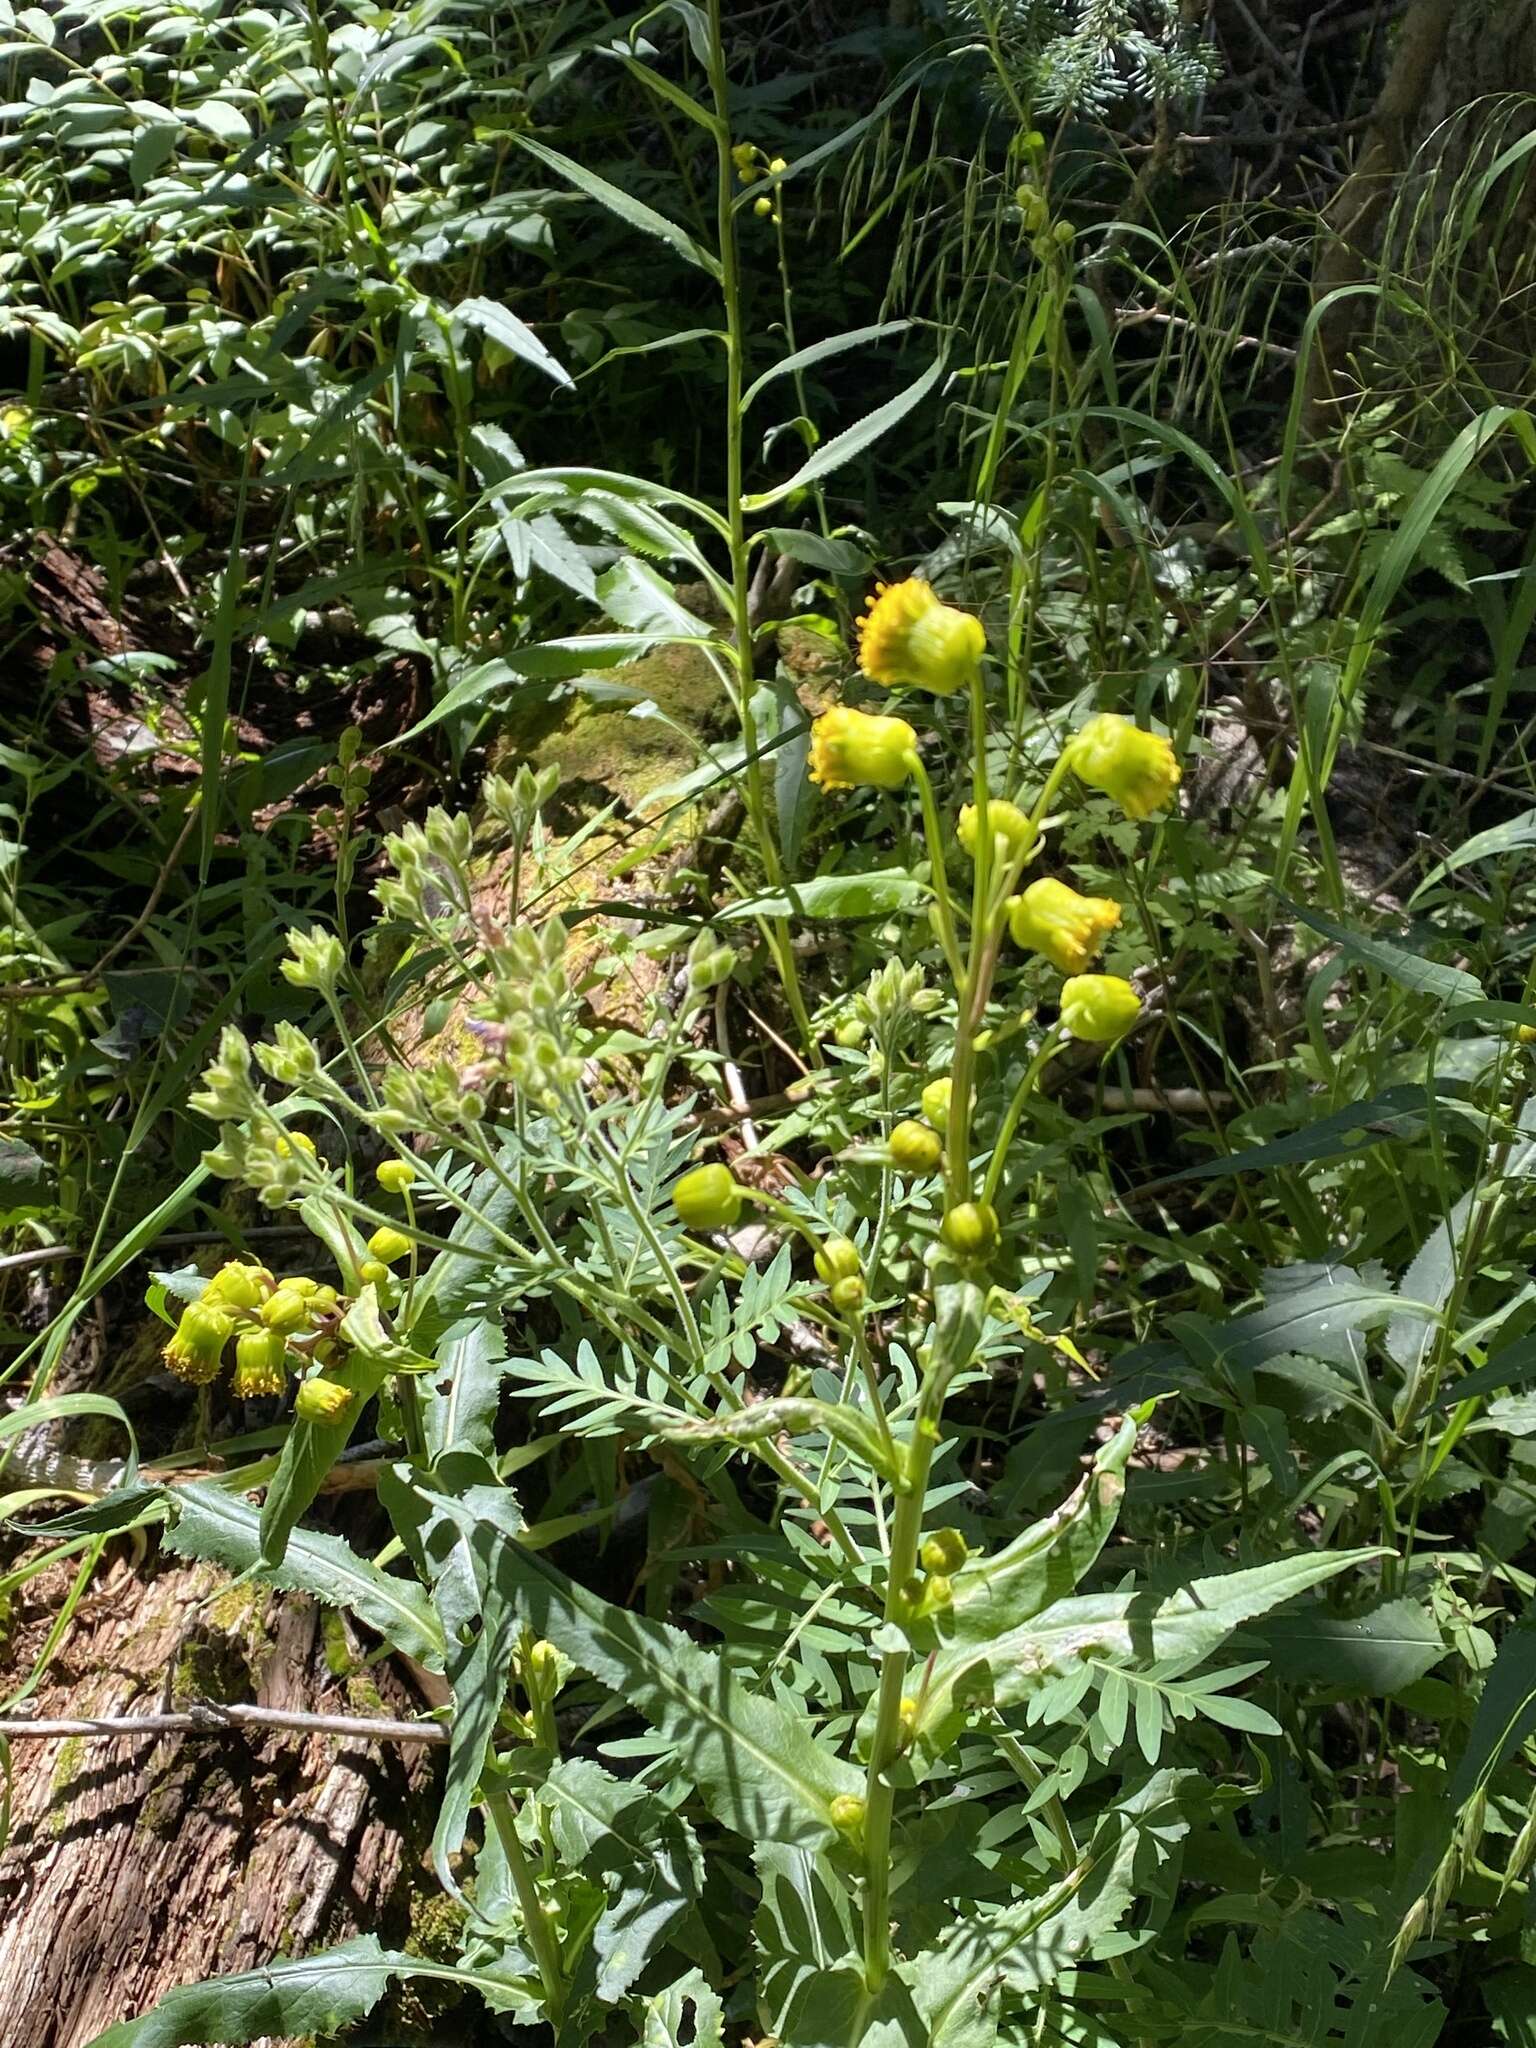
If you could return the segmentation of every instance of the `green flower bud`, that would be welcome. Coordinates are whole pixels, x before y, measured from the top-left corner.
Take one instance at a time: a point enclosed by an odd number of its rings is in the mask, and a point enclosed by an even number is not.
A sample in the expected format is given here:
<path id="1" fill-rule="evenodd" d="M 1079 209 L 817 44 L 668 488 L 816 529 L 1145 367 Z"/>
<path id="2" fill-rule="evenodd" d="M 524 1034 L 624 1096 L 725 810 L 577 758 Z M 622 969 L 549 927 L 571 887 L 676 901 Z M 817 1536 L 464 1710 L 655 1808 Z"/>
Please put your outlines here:
<path id="1" fill-rule="evenodd" d="M 396 1263 L 410 1255 L 413 1241 L 403 1233 L 390 1226 L 382 1226 L 369 1237 L 367 1248 L 373 1259 L 388 1265 Z"/>
<path id="2" fill-rule="evenodd" d="M 941 1226 L 941 1235 L 944 1243 L 953 1251 L 963 1258 L 982 1259 L 995 1252 L 1000 1239 L 1000 1226 L 996 1211 L 991 1204 L 968 1202 L 957 1205 L 944 1216 Z"/>
<path id="3" fill-rule="evenodd" d="M 224 1348 L 234 1331 L 233 1318 L 222 1309 L 199 1301 L 184 1308 L 175 1332 L 163 1349 L 162 1356 L 169 1369 L 189 1385 L 199 1386 L 210 1383 L 219 1373 Z"/>
<path id="4" fill-rule="evenodd" d="M 298 1387 L 295 1398 L 295 1413 L 298 1419 L 310 1424 L 329 1425 L 339 1423 L 350 1413 L 356 1398 L 350 1390 L 336 1382 L 321 1377 L 304 1380 Z"/>
<path id="5" fill-rule="evenodd" d="M 314 1296 L 308 1298 L 285 1281 L 259 1309 L 260 1320 L 269 1329 L 287 1334 L 308 1330 L 313 1318 L 312 1304 Z"/>
<path id="6" fill-rule="evenodd" d="M 920 1553 L 921 1564 L 928 1573 L 948 1575 L 958 1571 L 966 1561 L 969 1553 L 965 1539 L 957 1529 L 947 1527 L 934 1532 L 923 1542 Z"/>
<path id="7" fill-rule="evenodd" d="M 256 1312 L 270 1294 L 274 1285 L 273 1276 L 265 1268 L 240 1262 L 231 1262 L 224 1265 L 210 1280 L 201 1300 L 208 1304 Z"/>
<path id="8" fill-rule="evenodd" d="M 862 1044 L 867 1034 L 867 1025 L 856 1016 L 847 1016 L 839 1020 L 835 1026 L 832 1035 L 834 1044 L 843 1049 L 856 1049 Z"/>
<path id="9" fill-rule="evenodd" d="M 856 1795 L 844 1793 L 834 1796 L 830 1803 L 829 1812 L 833 1827 L 841 1833 L 853 1836 L 861 1831 L 865 1822 L 866 1808 L 864 1799 Z"/>
<path id="10" fill-rule="evenodd" d="M 359 1268 L 360 1281 L 365 1285 L 372 1285 L 378 1288 L 388 1282 L 391 1276 L 389 1268 L 376 1258 L 363 1261 Z"/>
<path id="11" fill-rule="evenodd" d="M 947 1130 L 952 1092 L 952 1081 L 946 1077 L 931 1082 L 923 1089 L 921 1099 L 923 1114 L 936 1130 L 943 1134 Z"/>
<path id="12" fill-rule="evenodd" d="M 384 1161 L 377 1169 L 375 1177 L 379 1186 L 389 1193 L 403 1194 L 414 1185 L 417 1176 L 414 1166 L 406 1160 L 397 1158 Z"/>
<path id="13" fill-rule="evenodd" d="M 854 1314 L 863 1308 L 868 1293 L 863 1278 L 857 1275 L 851 1275 L 838 1280 L 830 1288 L 829 1297 L 833 1306 L 842 1314 Z"/>
<path id="14" fill-rule="evenodd" d="M 823 1281 L 828 1283 L 852 1277 L 859 1277 L 862 1273 L 862 1261 L 857 1246 L 845 1236 L 832 1236 L 815 1253 L 814 1263 L 817 1274 Z"/>
<path id="15" fill-rule="evenodd" d="M 296 987 L 312 989 L 324 994 L 334 993 L 345 967 L 345 953 L 339 938 L 316 925 L 307 934 L 291 931 L 289 935 L 289 950 L 292 957 L 280 963 L 280 970 L 286 980 Z"/>
<path id="16" fill-rule="evenodd" d="M 232 1389 L 238 1399 L 251 1399 L 283 1393 L 286 1382 L 286 1344 L 280 1332 L 264 1328 L 247 1330 L 237 1338 Z"/>
<path id="17" fill-rule="evenodd" d="M 672 1201 L 678 1217 L 691 1230 L 716 1231 L 731 1228 L 738 1221 L 744 1197 L 740 1185 L 723 1164 L 709 1164 L 694 1169 L 682 1176 L 672 1189 Z"/>
<path id="18" fill-rule="evenodd" d="M 891 1133 L 888 1145 L 891 1163 L 900 1172 L 916 1175 L 932 1173 L 941 1163 L 943 1151 L 942 1141 L 936 1131 L 921 1122 L 909 1119 L 898 1124 Z"/>
<path id="19" fill-rule="evenodd" d="M 925 1611 L 933 1612 L 952 1605 L 953 1589 L 951 1580 L 947 1575 L 931 1574 L 928 1578 L 924 1589 L 923 1604 Z"/>

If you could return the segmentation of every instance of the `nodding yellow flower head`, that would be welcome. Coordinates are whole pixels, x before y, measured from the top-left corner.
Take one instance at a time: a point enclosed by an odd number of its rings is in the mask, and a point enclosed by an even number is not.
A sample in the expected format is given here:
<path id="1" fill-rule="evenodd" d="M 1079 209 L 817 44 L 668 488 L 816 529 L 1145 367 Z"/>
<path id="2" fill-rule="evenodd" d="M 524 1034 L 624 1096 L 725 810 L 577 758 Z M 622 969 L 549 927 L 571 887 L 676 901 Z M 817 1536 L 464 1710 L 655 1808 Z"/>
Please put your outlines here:
<path id="1" fill-rule="evenodd" d="M 1118 1039 L 1134 1024 L 1141 1011 L 1140 999 L 1132 985 L 1121 977 L 1085 974 L 1067 980 L 1063 985 L 1060 1008 L 1062 1024 L 1071 1036 L 1084 1041 L 1105 1043 Z"/>
<path id="2" fill-rule="evenodd" d="M 1110 899 L 1083 896 L 1061 881 L 1043 877 L 1011 901 L 1009 908 L 1012 934 L 1017 945 L 1042 954 L 1063 974 L 1079 976 L 1100 951 L 1109 933 L 1120 923 L 1121 906 Z"/>
<path id="3" fill-rule="evenodd" d="M 163 1349 L 163 1361 L 177 1377 L 194 1386 L 206 1385 L 216 1377 L 220 1369 L 224 1348 L 234 1331 L 234 1319 L 221 1308 L 199 1301 L 184 1309 L 175 1332 Z"/>
<path id="4" fill-rule="evenodd" d="M 233 1379 L 233 1391 L 237 1399 L 247 1399 L 282 1394 L 286 1384 L 286 1345 L 281 1333 L 268 1329 L 249 1329 L 237 1338 Z"/>
<path id="5" fill-rule="evenodd" d="M 827 791 L 868 786 L 891 790 L 901 787 L 910 777 L 917 744 L 916 730 L 903 719 L 865 713 L 848 707 L 835 707 L 813 721 L 809 768 L 810 778 Z"/>
<path id="6" fill-rule="evenodd" d="M 323 1426 L 333 1425 L 343 1420 L 353 1408 L 355 1397 L 353 1392 L 338 1382 L 319 1376 L 302 1381 L 296 1391 L 294 1409 L 297 1419 L 311 1424 Z"/>
<path id="7" fill-rule="evenodd" d="M 1038 830 L 1026 814 L 1010 801 L 989 798 L 987 809 L 988 827 L 994 842 L 1002 840 L 1007 860 L 1016 861 L 1030 850 L 1038 837 Z M 978 834 L 978 814 L 976 806 L 967 804 L 961 808 L 958 823 L 958 835 L 962 848 L 971 859 L 975 860 Z"/>
<path id="8" fill-rule="evenodd" d="M 925 580 L 911 577 L 893 585 L 881 585 L 859 625 L 859 661 L 866 676 L 886 686 L 909 685 L 946 697 L 969 683 L 976 675 L 986 639 L 979 619 L 942 603 Z"/>
<path id="9" fill-rule="evenodd" d="M 1111 796 L 1131 819 L 1144 819 L 1169 804 L 1181 780 L 1181 770 L 1168 739 L 1142 730 L 1117 714 L 1105 713 L 1092 717 L 1069 742 L 1065 751 L 1070 767 L 1084 783 Z"/>

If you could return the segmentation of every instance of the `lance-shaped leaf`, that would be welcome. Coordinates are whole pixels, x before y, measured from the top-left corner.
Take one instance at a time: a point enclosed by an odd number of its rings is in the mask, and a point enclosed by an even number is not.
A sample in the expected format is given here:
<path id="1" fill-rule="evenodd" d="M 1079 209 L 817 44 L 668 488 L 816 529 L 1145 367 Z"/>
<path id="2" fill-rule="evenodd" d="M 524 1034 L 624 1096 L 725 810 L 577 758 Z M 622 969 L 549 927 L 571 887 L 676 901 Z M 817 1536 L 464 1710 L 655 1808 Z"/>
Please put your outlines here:
<path id="1" fill-rule="evenodd" d="M 485 1458 L 470 1450 L 448 1452 L 426 1475 L 404 1464 L 380 1474 L 378 1493 L 411 1560 L 429 1584 L 445 1641 L 445 1669 L 453 1691 L 454 1713 L 444 1789 L 432 1845 L 434 1867 L 445 1888 L 458 1893 L 449 1862 L 462 1845 L 476 1788 L 507 1688 L 507 1676 L 520 1621 L 505 1567 L 523 1523 L 518 1503 Z"/>
<path id="2" fill-rule="evenodd" d="M 413 1581 L 391 1575 L 357 1554 L 337 1535 L 300 1529 L 291 1534 L 280 1564 L 262 1561 L 259 1512 L 251 1503 L 203 1481 L 164 1489 L 170 1515 L 164 1541 L 174 1554 L 216 1562 L 238 1576 L 259 1567 L 262 1580 L 282 1590 L 303 1592 L 331 1606 L 345 1608 L 397 1648 L 434 1670 L 443 1668 L 444 1634 L 427 1598 Z"/>
<path id="3" fill-rule="evenodd" d="M 719 280 L 722 272 L 717 258 L 678 225 L 589 169 L 525 134 L 513 138 L 530 154 L 630 225 L 665 242 L 679 255 Z"/>
<path id="4" fill-rule="evenodd" d="M 503 1581 L 526 1623 L 640 1712 L 672 1746 L 681 1770 L 694 1782 L 714 1816 L 744 1838 L 823 1848 L 837 1838 L 829 1810 L 834 1797 L 862 1794 L 864 1775 L 816 1741 L 808 1717 L 748 1689 L 721 1654 L 702 1648 L 674 1629 L 612 1606 L 567 1578 L 539 1555 L 510 1545 L 500 1561 Z"/>
<path id="5" fill-rule="evenodd" d="M 908 1627 L 915 1648 L 925 1651 L 935 1646 L 984 1645 L 1000 1638 L 1056 1601 L 1068 1597 L 1094 1562 L 1115 1525 L 1125 1487 L 1124 1472 L 1139 1429 L 1129 1418 L 1097 1455 L 1092 1468 L 1059 1508 L 1027 1529 L 994 1555 L 970 1561 L 952 1577 L 953 1599 L 951 1607 Z"/>
<path id="6" fill-rule="evenodd" d="M 201 2043 L 248 2044 L 263 2037 L 330 2036 L 343 2026 L 367 2017 L 408 1958 L 384 1951 L 371 1933 L 322 1954 L 175 1989 L 143 2017 L 114 2025 L 95 2038 L 88 2048 L 188 2048 Z"/>
<path id="7" fill-rule="evenodd" d="M 1259 1567 L 1200 1578 L 1165 1599 L 1142 1589 L 1063 1600 L 984 1646 L 961 1645 L 939 1652 L 930 1674 L 917 1727 L 917 1737 L 925 1752 L 939 1754 L 958 1737 L 971 1707 L 984 1704 L 1004 1711 L 1070 1674 L 1078 1674 L 1086 1660 L 1144 1670 L 1156 1666 L 1164 1678 L 1185 1672 L 1218 1647 L 1234 1629 L 1322 1582 L 1383 1555 L 1378 1548 L 1326 1553 L 1303 1553 Z"/>

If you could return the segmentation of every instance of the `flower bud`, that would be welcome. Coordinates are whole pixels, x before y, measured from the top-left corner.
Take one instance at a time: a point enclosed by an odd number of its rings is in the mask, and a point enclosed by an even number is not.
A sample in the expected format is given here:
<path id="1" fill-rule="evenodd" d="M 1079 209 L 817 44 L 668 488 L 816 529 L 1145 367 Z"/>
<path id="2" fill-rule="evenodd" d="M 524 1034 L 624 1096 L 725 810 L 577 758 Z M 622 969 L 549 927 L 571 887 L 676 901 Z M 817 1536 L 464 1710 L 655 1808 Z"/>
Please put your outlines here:
<path id="1" fill-rule="evenodd" d="M 923 1608 L 925 1613 L 931 1613 L 951 1606 L 953 1601 L 953 1586 L 949 1576 L 942 1574 L 930 1574 L 925 1585 L 923 1595 Z"/>
<path id="2" fill-rule="evenodd" d="M 265 1268 L 242 1262 L 229 1262 L 212 1276 L 201 1299 L 207 1304 L 256 1312 L 272 1291 L 274 1284 L 273 1277 Z"/>
<path id="3" fill-rule="evenodd" d="M 552 1643 L 544 1639 L 538 1639 L 532 1646 L 528 1654 L 527 1664 L 529 1677 L 546 1690 L 557 1681 L 559 1676 L 559 1653 Z"/>
<path id="4" fill-rule="evenodd" d="M 818 717 L 812 727 L 809 766 L 810 779 L 828 791 L 866 786 L 894 790 L 908 782 L 918 739 L 914 728 L 901 718 L 878 716 L 839 705 Z"/>
<path id="5" fill-rule="evenodd" d="M 375 1178 L 379 1186 L 389 1193 L 403 1194 L 414 1185 L 417 1175 L 414 1167 L 408 1160 L 393 1158 L 381 1163 L 376 1172 Z"/>
<path id="6" fill-rule="evenodd" d="M 1061 1022 L 1072 1037 L 1089 1042 L 1110 1042 L 1123 1036 L 1137 1020 L 1141 1010 L 1140 999 L 1130 982 L 1116 976 L 1084 974 L 1069 979 L 1063 984 L 1060 1007 Z"/>
<path id="7" fill-rule="evenodd" d="M 293 931 L 289 932 L 289 952 L 292 957 L 280 962 L 280 970 L 286 980 L 296 987 L 313 989 L 323 994 L 334 993 L 345 967 L 345 952 L 339 938 L 316 925 L 306 934 Z"/>
<path id="8" fill-rule="evenodd" d="M 691 994 L 703 994 L 718 986 L 729 978 L 736 964 L 736 954 L 732 947 L 717 943 L 709 933 L 701 933 L 690 949 L 687 964 L 687 984 Z"/>
<path id="9" fill-rule="evenodd" d="M 376 1259 L 366 1259 L 359 1265 L 359 1278 L 363 1285 L 373 1285 L 376 1289 L 384 1286 L 391 1278 L 390 1269 L 383 1262 Z"/>
<path id="10" fill-rule="evenodd" d="M 356 1398 L 351 1390 L 334 1381 L 321 1377 L 303 1380 L 296 1391 L 294 1407 L 297 1419 L 310 1424 L 331 1425 L 341 1422 L 351 1411 Z"/>
<path id="11" fill-rule="evenodd" d="M 269 1329 L 287 1334 L 309 1329 L 312 1319 L 312 1296 L 308 1298 L 284 1281 L 258 1311 L 261 1321 Z"/>
<path id="12" fill-rule="evenodd" d="M 949 1575 L 959 1570 L 966 1561 L 969 1551 L 963 1535 L 951 1526 L 934 1532 L 924 1540 L 920 1552 L 920 1560 L 925 1570 L 931 1574 Z"/>
<path id="13" fill-rule="evenodd" d="M 377 1229 L 368 1240 L 367 1248 L 372 1258 L 387 1265 L 395 1263 L 409 1256 L 413 1247 L 413 1240 L 393 1227 L 385 1225 Z"/>
<path id="14" fill-rule="evenodd" d="M 224 1348 L 234 1331 L 233 1318 L 221 1308 L 200 1301 L 187 1306 L 182 1312 L 176 1331 L 163 1349 L 162 1356 L 167 1367 L 186 1383 L 195 1386 L 208 1385 L 219 1373 Z"/>
<path id="15" fill-rule="evenodd" d="M 857 1795 L 844 1793 L 834 1796 L 830 1803 L 829 1813 L 832 1824 L 838 1832 L 852 1836 L 862 1832 L 867 1808 L 864 1799 Z"/>
<path id="16" fill-rule="evenodd" d="M 264 1328 L 247 1330 L 237 1338 L 233 1379 L 233 1390 L 237 1398 L 247 1399 L 281 1394 L 286 1383 L 286 1344 L 280 1332 Z"/>
<path id="17" fill-rule="evenodd" d="M 910 1742 L 915 1731 L 919 1712 L 918 1702 L 910 1696 L 903 1696 L 900 1701 L 899 1710 L 899 1721 L 902 1747 L 906 1747 Z"/>
<path id="18" fill-rule="evenodd" d="M 867 1025 L 857 1016 L 846 1016 L 838 1021 L 832 1034 L 834 1044 L 843 1049 L 856 1049 L 862 1044 L 867 1034 Z"/>
<path id="19" fill-rule="evenodd" d="M 754 203 L 754 213 L 761 218 L 771 217 L 773 210 L 772 200 L 765 195 L 757 199 Z"/>
<path id="20" fill-rule="evenodd" d="M 942 1141 L 935 1130 L 916 1120 L 904 1120 L 893 1129 L 887 1144 L 892 1165 L 900 1172 L 915 1175 L 927 1174 L 936 1170 L 941 1163 L 943 1151 Z"/>
<path id="21" fill-rule="evenodd" d="M 731 1228 L 738 1221 L 744 1197 L 741 1188 L 726 1166 L 716 1163 L 698 1167 L 683 1175 L 672 1190 L 672 1202 L 679 1218 L 688 1229 L 715 1231 Z"/>
<path id="22" fill-rule="evenodd" d="M 815 1253 L 814 1262 L 816 1272 L 822 1280 L 829 1283 L 849 1277 L 859 1277 L 862 1273 L 862 1260 L 857 1246 L 845 1236 L 836 1235 L 829 1238 Z"/>
<path id="23" fill-rule="evenodd" d="M 994 842 L 1002 842 L 1006 859 L 1011 863 L 1028 853 L 1038 837 L 1038 830 L 1027 815 L 1010 801 L 989 798 L 987 809 L 988 827 Z M 963 850 L 973 861 L 976 855 L 980 815 L 976 806 L 967 804 L 959 811 L 958 836 Z"/>
<path id="24" fill-rule="evenodd" d="M 336 1288 L 330 1285 L 315 1285 L 308 1296 L 311 1313 L 318 1318 L 332 1314 L 339 1307 L 340 1297 Z"/>
<path id="25" fill-rule="evenodd" d="M 1111 796 L 1131 819 L 1143 819 L 1168 805 L 1181 780 L 1181 771 L 1168 739 L 1144 731 L 1117 714 L 1103 713 L 1091 718 L 1069 742 L 1064 753 L 1071 769 L 1084 783 Z"/>
<path id="26" fill-rule="evenodd" d="M 965 1202 L 946 1212 L 941 1225 L 941 1237 L 947 1247 L 961 1257 L 979 1259 L 987 1258 L 995 1251 L 1000 1239 L 1000 1226 L 995 1208 L 989 1203 Z"/>
<path id="27" fill-rule="evenodd" d="M 868 611 L 859 622 L 859 662 L 866 676 L 886 686 L 907 685 L 947 696 L 966 686 L 979 672 L 980 659 L 985 650 L 985 635 L 979 619 L 942 603 L 925 580 L 910 577 L 891 586 L 880 585 Z"/>
<path id="28" fill-rule="evenodd" d="M 779 175 L 785 172 L 789 168 L 787 160 L 781 156 L 776 156 L 770 160 L 767 168 L 770 174 Z"/>
<path id="29" fill-rule="evenodd" d="M 1043 954 L 1063 975 L 1081 974 L 1102 947 L 1108 934 L 1120 923 L 1121 906 L 1110 899 L 1083 896 L 1061 881 L 1043 877 L 1009 902 L 1010 927 L 1016 944 Z"/>
<path id="30" fill-rule="evenodd" d="M 833 1283 L 829 1291 L 829 1297 L 832 1304 L 840 1313 L 847 1315 L 857 1314 L 864 1306 L 867 1296 L 866 1282 L 860 1275 L 850 1275 Z"/>
<path id="31" fill-rule="evenodd" d="M 923 1114 L 940 1133 L 947 1131 L 952 1093 L 952 1081 L 946 1077 L 931 1082 L 922 1090 L 921 1103 Z"/>

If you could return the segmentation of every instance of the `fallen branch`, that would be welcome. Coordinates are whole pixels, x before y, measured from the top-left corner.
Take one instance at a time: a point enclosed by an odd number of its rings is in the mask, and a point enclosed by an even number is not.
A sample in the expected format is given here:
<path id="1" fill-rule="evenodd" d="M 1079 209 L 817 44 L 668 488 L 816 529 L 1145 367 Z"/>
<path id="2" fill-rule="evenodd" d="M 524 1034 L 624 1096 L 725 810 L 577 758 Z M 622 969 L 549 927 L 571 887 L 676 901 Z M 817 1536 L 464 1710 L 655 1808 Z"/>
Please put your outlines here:
<path id="1" fill-rule="evenodd" d="M 367 1741 L 441 1746 L 450 1742 L 450 1730 L 442 1724 L 283 1710 L 252 1705 L 199 1703 L 183 1711 L 84 1718 L 47 1718 L 22 1715 L 0 1717 L 0 1739 L 78 1737 L 112 1740 L 170 1733 L 204 1735 L 237 1733 L 249 1728 L 291 1730 L 308 1734 L 332 1734 Z"/>

